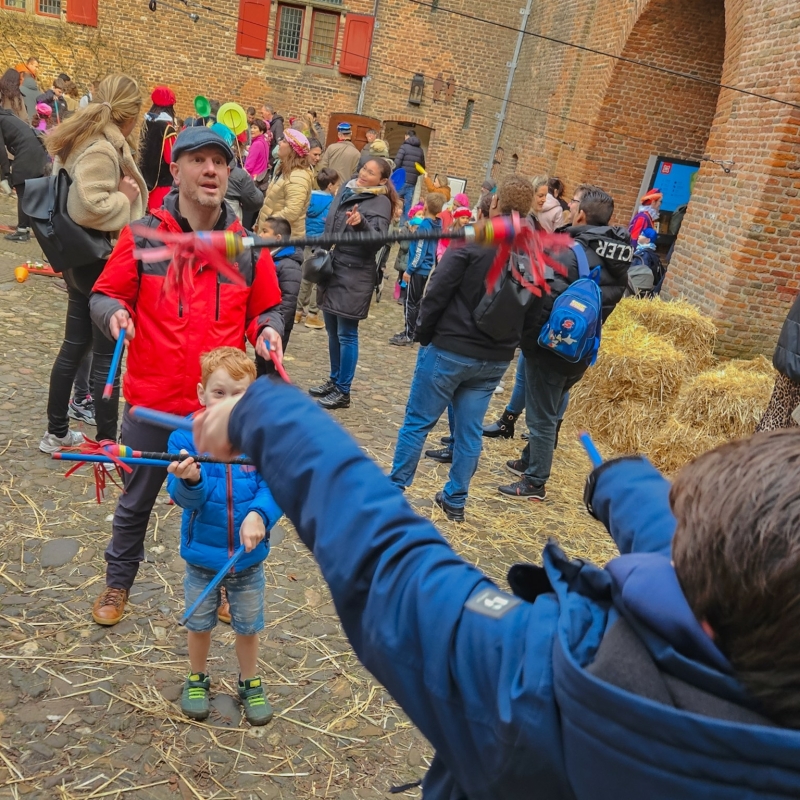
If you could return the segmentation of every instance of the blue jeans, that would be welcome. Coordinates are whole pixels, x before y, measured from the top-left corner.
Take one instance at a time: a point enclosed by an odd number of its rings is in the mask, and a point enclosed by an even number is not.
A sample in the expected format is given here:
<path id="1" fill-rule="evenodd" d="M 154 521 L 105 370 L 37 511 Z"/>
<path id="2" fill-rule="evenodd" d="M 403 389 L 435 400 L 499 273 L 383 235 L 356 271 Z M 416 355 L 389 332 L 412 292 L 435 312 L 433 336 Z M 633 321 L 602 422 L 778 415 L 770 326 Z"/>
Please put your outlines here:
<path id="1" fill-rule="evenodd" d="M 522 413 L 525 409 L 525 356 L 520 352 L 515 373 L 515 380 L 513 390 L 506 409 L 509 412 L 518 415 Z"/>
<path id="2" fill-rule="evenodd" d="M 410 185 L 406 184 L 398 193 L 403 202 L 403 216 L 406 220 L 408 217 L 409 211 L 412 205 L 414 192 L 416 187 L 416 183 Z"/>
<path id="3" fill-rule="evenodd" d="M 454 430 L 453 460 L 443 494 L 448 505 L 462 509 L 466 503 L 470 481 L 477 468 L 482 446 L 482 422 L 493 393 L 508 365 L 508 361 L 478 360 L 429 345 L 419 350 L 402 428 L 399 432 L 390 479 L 396 485 L 407 488 L 412 483 L 427 435 L 452 402 Z"/>
<path id="4" fill-rule="evenodd" d="M 265 583 L 264 566 L 262 562 L 241 571 L 227 574 L 220 585 L 226 588 L 231 611 L 231 627 L 238 635 L 252 635 L 264 629 L 264 605 Z M 203 602 L 186 624 L 187 629 L 196 632 L 204 632 L 212 630 L 217 625 L 217 610 L 220 604 L 220 587 L 218 586 Z M 193 604 L 215 576 L 216 572 L 187 562 L 184 583 L 185 601 L 187 609 Z"/>
<path id="5" fill-rule="evenodd" d="M 349 394 L 359 356 L 358 329 L 359 321 L 337 315 L 324 311 L 323 316 L 328 336 L 330 367 L 330 378 L 344 394 Z"/>
<path id="6" fill-rule="evenodd" d="M 526 404 L 526 423 L 530 432 L 530 437 L 523 451 L 521 458 L 526 467 L 524 474 L 536 487 L 545 485 L 550 476 L 551 472 L 557 426 L 566 409 L 570 389 L 583 375 L 567 376 L 541 365 L 537 359 L 529 358 L 525 360 Z"/>

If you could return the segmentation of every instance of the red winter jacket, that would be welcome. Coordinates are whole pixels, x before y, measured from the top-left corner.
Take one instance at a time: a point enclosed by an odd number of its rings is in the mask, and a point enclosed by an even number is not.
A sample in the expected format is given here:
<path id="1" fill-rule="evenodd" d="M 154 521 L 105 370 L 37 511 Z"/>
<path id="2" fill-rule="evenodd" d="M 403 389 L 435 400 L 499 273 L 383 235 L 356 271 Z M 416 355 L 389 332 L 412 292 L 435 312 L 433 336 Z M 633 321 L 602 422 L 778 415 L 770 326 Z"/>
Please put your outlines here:
<path id="1" fill-rule="evenodd" d="M 283 335 L 283 322 L 279 309 L 281 295 L 272 258 L 268 249 L 246 251 L 235 264 L 246 281 L 244 286 L 236 285 L 201 263 L 195 266 L 192 294 L 181 303 L 175 291 L 163 292 L 168 262 L 144 263 L 134 258 L 133 249 L 139 247 L 159 247 L 162 243 L 136 235 L 126 226 L 94 288 L 90 303 L 92 318 L 103 332 L 108 332 L 110 319 L 117 310 L 124 307 L 134 320 L 135 336 L 129 346 L 123 390 L 126 402 L 185 416 L 199 408 L 196 387 L 201 378 L 200 357 L 216 347 L 229 346 L 245 350 L 245 336 L 254 346 L 262 328 L 269 326 Z M 138 223 L 162 230 L 182 232 L 177 209 L 177 191 L 165 198 L 164 208 L 153 211 Z M 218 228 L 243 233 L 244 229 L 229 206 L 225 204 Z"/>

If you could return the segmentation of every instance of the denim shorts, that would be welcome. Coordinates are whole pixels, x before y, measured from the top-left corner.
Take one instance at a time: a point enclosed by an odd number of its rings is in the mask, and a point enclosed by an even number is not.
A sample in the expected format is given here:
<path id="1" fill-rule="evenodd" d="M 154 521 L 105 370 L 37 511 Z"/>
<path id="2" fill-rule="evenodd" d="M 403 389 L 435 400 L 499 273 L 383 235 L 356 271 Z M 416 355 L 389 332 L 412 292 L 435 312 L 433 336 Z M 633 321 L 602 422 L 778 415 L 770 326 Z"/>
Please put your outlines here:
<path id="1" fill-rule="evenodd" d="M 228 574 L 220 584 L 226 588 L 232 618 L 231 627 L 235 633 L 242 635 L 252 635 L 264 629 L 264 606 L 265 584 L 264 566 L 261 562 L 235 574 Z M 186 624 L 187 629 L 194 632 L 206 632 L 211 630 L 217 625 L 217 610 L 220 604 L 220 587 L 216 587 L 203 602 Z M 212 580 L 216 572 L 187 563 L 184 582 L 185 602 L 187 611 Z"/>

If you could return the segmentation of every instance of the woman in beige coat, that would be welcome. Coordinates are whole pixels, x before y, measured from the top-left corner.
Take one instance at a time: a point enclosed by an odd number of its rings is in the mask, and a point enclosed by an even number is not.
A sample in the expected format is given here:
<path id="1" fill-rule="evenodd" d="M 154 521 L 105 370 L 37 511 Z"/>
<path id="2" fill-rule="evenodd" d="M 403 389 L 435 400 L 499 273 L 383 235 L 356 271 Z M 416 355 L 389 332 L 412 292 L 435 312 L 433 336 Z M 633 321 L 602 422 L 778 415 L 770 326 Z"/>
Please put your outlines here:
<path id="1" fill-rule="evenodd" d="M 133 79 L 123 75 L 112 75 L 101 82 L 90 105 L 79 110 L 47 135 L 47 147 L 54 159 L 54 173 L 64 168 L 72 179 L 67 204 L 68 212 L 73 221 L 87 228 L 106 233 L 112 241 L 124 226 L 142 217 L 146 208 L 147 190 L 132 151 L 131 138 L 141 109 L 142 101 L 138 85 Z M 92 323 L 89 312 L 89 298 L 95 281 L 106 265 L 103 260 L 87 267 L 65 270 L 63 276 L 68 288 L 68 306 L 64 340 L 51 372 L 48 406 L 48 428 L 40 443 L 40 450 L 47 453 L 81 444 L 85 440 L 81 433 L 69 430 L 68 414 L 72 385 L 82 359 L 91 348 L 93 355 L 92 373 L 95 393 L 100 391 L 106 380 L 115 344 Z M 119 371 L 111 401 L 100 401 L 94 408 L 98 440 L 116 440 L 119 388 Z"/>
<path id="2" fill-rule="evenodd" d="M 278 147 L 279 162 L 276 168 L 275 176 L 268 186 L 263 207 L 259 215 L 256 227 L 257 233 L 262 234 L 264 223 L 269 217 L 285 218 L 291 225 L 291 235 L 295 237 L 305 235 L 305 220 L 312 189 L 313 176 L 308 162 L 309 144 L 308 140 L 302 132 L 292 129 L 287 129 Z"/>

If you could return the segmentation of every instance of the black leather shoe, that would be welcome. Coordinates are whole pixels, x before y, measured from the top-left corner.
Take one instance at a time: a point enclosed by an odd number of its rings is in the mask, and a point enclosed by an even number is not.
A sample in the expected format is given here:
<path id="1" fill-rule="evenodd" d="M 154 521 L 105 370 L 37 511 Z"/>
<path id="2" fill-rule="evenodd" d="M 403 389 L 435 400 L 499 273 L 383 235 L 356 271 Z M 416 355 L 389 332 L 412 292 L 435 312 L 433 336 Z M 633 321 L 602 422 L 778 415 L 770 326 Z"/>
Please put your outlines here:
<path id="1" fill-rule="evenodd" d="M 346 394 L 336 387 L 331 392 L 317 401 L 321 407 L 330 410 L 341 409 L 350 407 L 350 393 Z"/>
<path id="2" fill-rule="evenodd" d="M 483 427 L 482 436 L 490 438 L 514 438 L 515 423 L 519 415 L 505 410 L 500 419 L 490 425 Z"/>
<path id="3" fill-rule="evenodd" d="M 457 508 L 450 505 L 443 499 L 443 492 L 438 492 L 435 496 L 434 501 L 442 510 L 445 514 L 448 520 L 456 522 L 465 522 L 465 517 L 464 508 Z"/>
<path id="4" fill-rule="evenodd" d="M 441 463 L 452 463 L 453 455 L 451 447 L 445 447 L 440 449 L 426 450 L 425 453 L 425 457 L 432 459 Z"/>
<path id="5" fill-rule="evenodd" d="M 310 396 L 319 398 L 328 395 L 336 388 L 335 383 L 329 379 L 326 382 L 316 387 L 309 389 L 308 392 Z"/>

